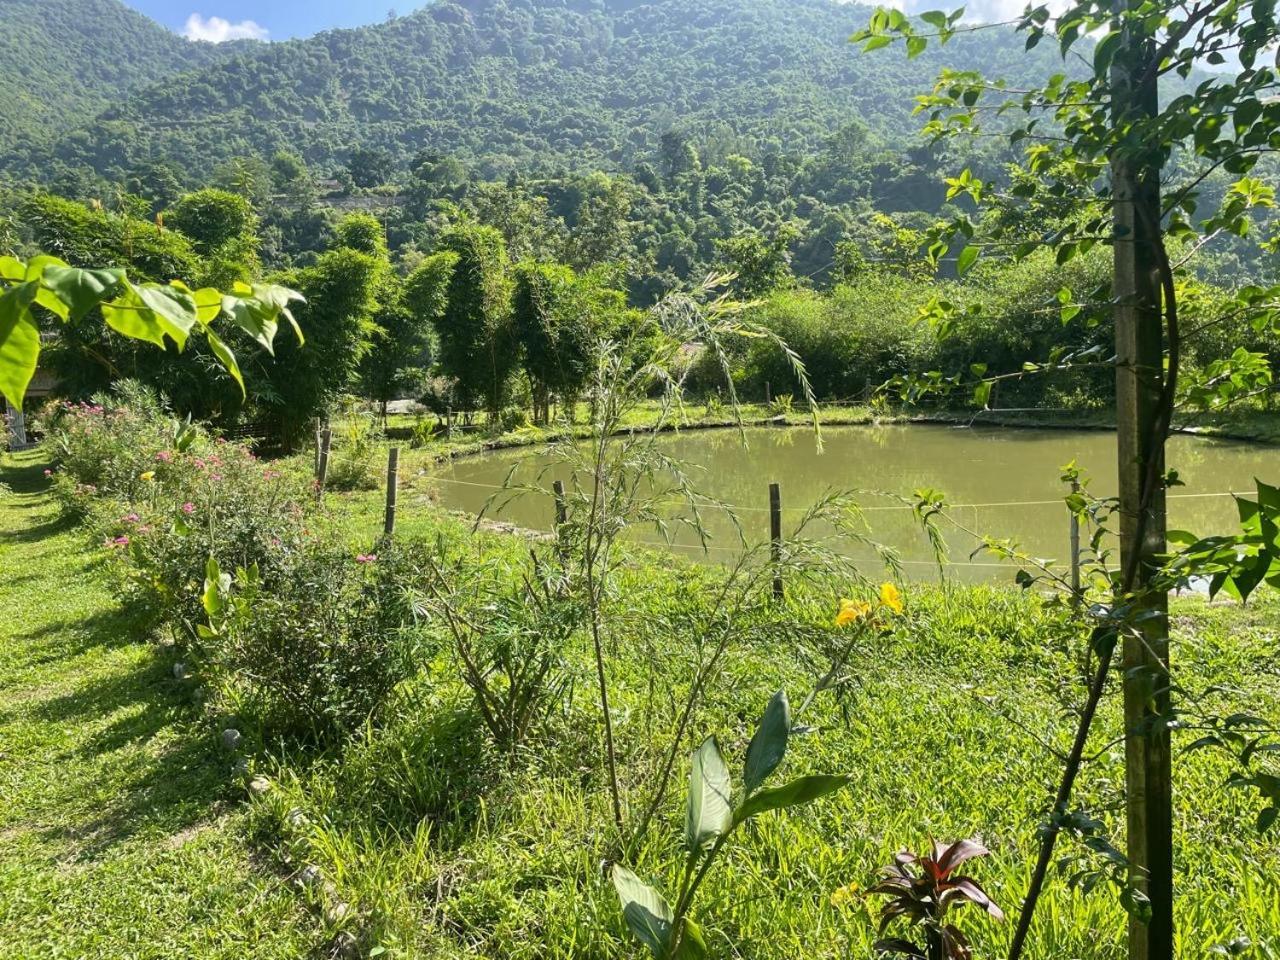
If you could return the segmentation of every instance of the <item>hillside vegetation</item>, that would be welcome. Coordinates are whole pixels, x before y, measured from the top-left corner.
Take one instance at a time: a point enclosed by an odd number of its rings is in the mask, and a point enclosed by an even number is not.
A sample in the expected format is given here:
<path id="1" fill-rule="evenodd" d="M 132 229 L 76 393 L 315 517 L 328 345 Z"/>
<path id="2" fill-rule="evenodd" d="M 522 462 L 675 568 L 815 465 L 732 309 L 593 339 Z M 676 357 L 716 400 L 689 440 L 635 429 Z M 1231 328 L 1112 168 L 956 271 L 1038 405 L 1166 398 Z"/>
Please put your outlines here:
<path id="1" fill-rule="evenodd" d="M 357 147 L 387 150 L 402 165 L 422 151 L 448 152 L 490 174 L 619 167 L 656 150 L 663 132 L 679 128 L 721 145 L 723 152 L 755 152 L 766 145 L 789 152 L 816 151 L 851 121 L 859 121 L 899 151 L 915 139 L 910 96 L 929 85 L 941 66 L 993 69 L 1013 79 L 1044 72 L 1057 55 L 1041 50 L 1028 55 L 998 32 L 958 42 L 942 57 L 927 54 L 909 63 L 865 57 L 847 39 L 869 17 L 870 7 L 819 0 L 667 0 L 642 5 L 618 0 L 466 0 L 440 0 L 410 15 L 358 29 L 329 31 L 308 39 L 249 47 L 243 54 L 151 87 L 119 103 L 57 144 L 54 169 L 87 165 L 106 175 L 158 157 L 204 177 L 221 162 L 242 155 L 268 156 L 284 147 L 299 152 L 310 165 L 331 166 Z M 27 41 L 30 54 L 46 65 L 79 56 L 74 44 L 63 44 L 56 59 L 41 52 L 48 44 Z M 28 170 L 48 159 L 41 150 L 17 149 L 9 164 Z M 171 63 L 173 52 L 144 46 L 134 60 Z M 106 100 L 124 91 L 98 85 Z M 67 7 L 103 0 L 63 0 Z"/>
<path id="2" fill-rule="evenodd" d="M 38 156 L 52 138 L 76 125 L 86 123 L 120 99 L 179 72 L 207 66 L 247 47 L 246 43 L 223 47 L 187 41 L 117 0 L 4 0 L 0 8 L 0 156 L 15 150 L 28 157 Z"/>

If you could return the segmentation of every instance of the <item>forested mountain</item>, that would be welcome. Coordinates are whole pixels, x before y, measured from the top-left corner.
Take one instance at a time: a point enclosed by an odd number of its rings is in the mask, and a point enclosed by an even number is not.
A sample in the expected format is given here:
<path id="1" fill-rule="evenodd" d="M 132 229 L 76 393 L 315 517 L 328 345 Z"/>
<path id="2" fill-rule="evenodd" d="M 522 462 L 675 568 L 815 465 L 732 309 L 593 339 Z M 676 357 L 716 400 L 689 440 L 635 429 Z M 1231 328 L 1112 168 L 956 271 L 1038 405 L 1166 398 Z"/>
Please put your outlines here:
<path id="1" fill-rule="evenodd" d="M 57 142 L 52 159 L 42 146 L 13 149 L 5 164 L 11 171 L 45 178 L 86 166 L 112 179 L 161 159 L 196 181 L 230 158 L 295 151 L 319 174 L 344 164 L 354 148 L 386 151 L 401 168 L 422 151 L 450 154 L 484 177 L 626 167 L 655 155 L 664 132 L 688 132 L 703 157 L 816 152 L 851 123 L 900 152 L 917 142 L 910 96 L 929 87 L 940 67 L 977 68 L 1015 80 L 1061 62 L 1048 50 L 1027 54 L 1000 31 L 982 32 L 915 59 L 864 56 L 846 41 L 868 19 L 870 7 L 823 0 L 438 0 L 421 10 L 380 24 L 251 48 L 214 65 L 167 79 L 123 101 Z M 132 47 L 128 61 L 156 71 L 183 57 Z M 113 0 L 60 0 L 55 10 L 103 7 L 120 12 Z M 42 68 L 57 77 L 57 62 L 86 59 L 72 42 Z M 105 39 L 97 62 L 111 63 L 122 46 Z M 192 46 L 169 36 L 170 51 Z"/>
<path id="2" fill-rule="evenodd" d="M 124 97 L 173 74 L 206 66 L 250 47 L 247 43 L 219 46 L 185 40 L 117 0 L 0 0 L 0 157 L 15 150 L 34 159 L 54 136 L 91 119 Z"/>

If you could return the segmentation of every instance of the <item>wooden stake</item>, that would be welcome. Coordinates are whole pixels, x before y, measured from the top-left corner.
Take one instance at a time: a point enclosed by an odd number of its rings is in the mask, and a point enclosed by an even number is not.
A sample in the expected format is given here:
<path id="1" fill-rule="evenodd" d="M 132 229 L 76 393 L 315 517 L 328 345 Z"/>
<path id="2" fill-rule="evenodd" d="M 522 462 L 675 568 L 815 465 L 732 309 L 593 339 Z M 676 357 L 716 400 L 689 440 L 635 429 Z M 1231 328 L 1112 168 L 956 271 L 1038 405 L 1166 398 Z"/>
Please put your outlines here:
<path id="1" fill-rule="evenodd" d="M 322 430 L 316 482 L 316 498 L 319 503 L 323 498 L 328 469 L 332 434 L 331 429 L 327 427 Z"/>
<path id="2" fill-rule="evenodd" d="M 1070 514 L 1069 533 L 1072 601 L 1077 607 L 1081 601 L 1080 537 L 1080 526 L 1078 516 L 1074 510 Z M 1080 489 L 1078 481 L 1072 480 L 1072 492 L 1078 494 Z"/>
<path id="3" fill-rule="evenodd" d="M 399 447 L 392 446 L 388 452 L 388 458 L 386 488 L 386 501 L 384 527 L 384 535 L 389 538 L 393 536 L 396 521 L 398 486 L 398 469 Z"/>
<path id="4" fill-rule="evenodd" d="M 564 528 L 567 521 L 567 505 L 565 495 L 565 488 L 563 482 L 556 479 L 553 483 L 553 489 L 555 516 L 555 534 L 559 552 L 563 560 L 567 553 L 564 541 Z"/>
<path id="5" fill-rule="evenodd" d="M 771 544 L 771 560 L 774 568 L 773 585 L 773 595 L 775 599 L 781 601 L 784 597 L 784 588 L 781 573 L 782 547 L 782 528 L 779 483 L 770 483 L 769 489 L 770 528 Z"/>

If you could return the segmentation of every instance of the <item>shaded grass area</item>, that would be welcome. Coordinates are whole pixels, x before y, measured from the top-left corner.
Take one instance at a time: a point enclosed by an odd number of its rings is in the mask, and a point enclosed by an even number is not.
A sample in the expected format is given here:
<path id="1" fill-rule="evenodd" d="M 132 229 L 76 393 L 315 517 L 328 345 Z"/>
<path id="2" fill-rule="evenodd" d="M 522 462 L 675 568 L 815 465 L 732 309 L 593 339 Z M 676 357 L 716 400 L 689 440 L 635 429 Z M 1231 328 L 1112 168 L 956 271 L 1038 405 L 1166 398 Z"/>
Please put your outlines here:
<path id="1" fill-rule="evenodd" d="M 170 958 L 294 957 L 310 955 L 315 939 L 314 925 L 284 880 L 255 857 L 244 841 L 246 816 L 230 774 L 232 759 L 220 751 L 209 725 L 197 721 L 189 686 L 173 679 L 171 655 L 139 635 L 130 617 L 112 598 L 83 530 L 63 518 L 46 491 L 40 454 L 33 452 L 5 458 L 0 478 L 12 491 L 0 493 L 0 798 L 0 954 L 5 957 Z"/>

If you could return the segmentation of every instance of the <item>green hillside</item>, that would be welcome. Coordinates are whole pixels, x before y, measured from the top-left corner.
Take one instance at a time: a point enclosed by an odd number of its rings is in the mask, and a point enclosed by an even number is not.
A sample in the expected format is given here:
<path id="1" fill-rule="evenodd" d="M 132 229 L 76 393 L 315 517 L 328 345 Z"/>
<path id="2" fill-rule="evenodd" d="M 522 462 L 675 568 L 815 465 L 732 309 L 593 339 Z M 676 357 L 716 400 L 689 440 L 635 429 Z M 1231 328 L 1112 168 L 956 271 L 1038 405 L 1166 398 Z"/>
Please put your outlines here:
<path id="1" fill-rule="evenodd" d="M 917 123 L 910 116 L 911 96 L 928 87 L 940 67 L 978 68 L 1016 80 L 1057 60 L 1050 51 L 1027 54 L 1000 31 L 979 34 L 913 60 L 863 56 L 846 40 L 868 17 L 870 7 L 819 0 L 669 0 L 640 4 L 618 0 L 440 0 L 424 9 L 385 23 L 252 48 L 217 64 L 153 85 L 58 142 L 53 165 L 44 149 L 17 149 L 7 165 L 26 173 L 88 166 L 109 177 L 162 158 L 198 180 L 228 158 L 291 149 L 319 171 L 342 163 L 355 146 L 388 151 L 401 165 L 423 150 L 453 154 L 482 175 L 623 167 L 656 151 L 663 132 L 677 128 L 728 152 L 757 153 L 768 143 L 787 153 L 802 153 L 820 146 L 850 122 L 859 121 L 898 150 L 914 140 Z M 62 0 L 67 6 L 109 0 Z"/>
<path id="2" fill-rule="evenodd" d="M 0 8 L 0 155 L 14 151 L 35 158 L 52 137 L 78 124 L 85 123 L 123 97 L 181 71 L 197 69 L 232 55 L 231 48 L 187 41 L 116 0 L 2 0 Z"/>

